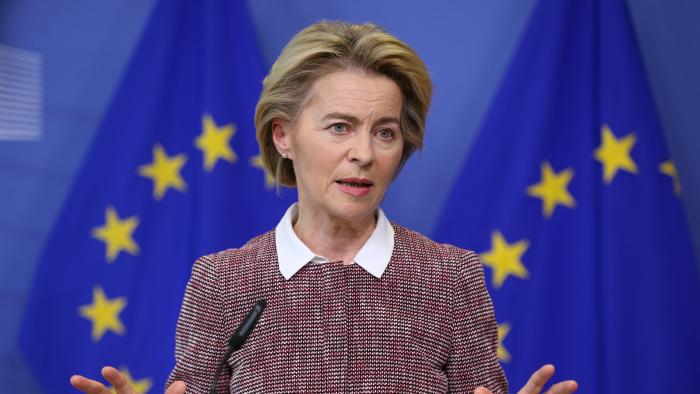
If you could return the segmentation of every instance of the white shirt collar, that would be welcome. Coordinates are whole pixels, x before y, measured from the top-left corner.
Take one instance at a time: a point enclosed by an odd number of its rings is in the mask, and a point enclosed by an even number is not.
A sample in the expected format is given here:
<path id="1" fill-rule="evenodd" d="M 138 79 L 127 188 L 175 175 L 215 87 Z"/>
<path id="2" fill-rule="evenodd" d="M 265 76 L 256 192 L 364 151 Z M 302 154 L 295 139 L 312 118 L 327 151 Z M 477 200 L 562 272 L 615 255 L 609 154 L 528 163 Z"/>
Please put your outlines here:
<path id="1" fill-rule="evenodd" d="M 287 281 L 297 272 L 309 262 L 328 262 L 327 258 L 317 255 L 306 246 L 298 237 L 292 227 L 292 220 L 297 215 L 298 209 L 297 203 L 290 206 L 278 224 L 275 231 L 275 240 L 280 272 Z M 354 258 L 355 263 L 377 278 L 381 278 L 390 260 L 394 245 L 394 230 L 381 208 L 379 208 L 376 226 L 372 234 Z"/>

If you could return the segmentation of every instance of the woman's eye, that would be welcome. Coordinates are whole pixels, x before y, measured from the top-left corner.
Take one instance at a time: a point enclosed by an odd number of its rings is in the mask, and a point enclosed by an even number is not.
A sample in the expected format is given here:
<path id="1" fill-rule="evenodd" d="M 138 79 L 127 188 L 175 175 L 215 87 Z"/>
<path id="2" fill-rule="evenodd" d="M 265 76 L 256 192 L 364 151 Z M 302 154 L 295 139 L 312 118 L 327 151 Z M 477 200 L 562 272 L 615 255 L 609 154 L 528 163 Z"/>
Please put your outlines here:
<path id="1" fill-rule="evenodd" d="M 385 140 L 389 140 L 393 139 L 395 134 L 393 130 L 389 129 L 381 129 L 383 130 L 379 130 L 377 134 L 380 138 Z"/>
<path id="2" fill-rule="evenodd" d="M 347 127 L 345 124 L 341 123 L 336 123 L 331 126 L 331 130 L 334 132 L 339 133 L 343 133 L 347 131 Z"/>

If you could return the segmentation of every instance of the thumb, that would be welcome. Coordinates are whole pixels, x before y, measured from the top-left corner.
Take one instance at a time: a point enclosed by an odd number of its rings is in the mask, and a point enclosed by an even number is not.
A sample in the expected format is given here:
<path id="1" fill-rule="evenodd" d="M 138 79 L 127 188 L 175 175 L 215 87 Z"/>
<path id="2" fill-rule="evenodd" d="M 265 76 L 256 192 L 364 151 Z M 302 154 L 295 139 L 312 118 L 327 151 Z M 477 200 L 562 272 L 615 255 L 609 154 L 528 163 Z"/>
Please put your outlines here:
<path id="1" fill-rule="evenodd" d="M 474 392 L 474 394 L 493 394 L 490 390 L 484 387 L 478 387 Z"/>
<path id="2" fill-rule="evenodd" d="M 186 385 L 184 381 L 174 381 L 168 388 L 165 393 L 166 394 L 184 394 L 186 389 Z"/>
<path id="3" fill-rule="evenodd" d="M 113 367 L 109 366 L 104 366 L 101 371 L 104 378 L 109 381 L 112 386 L 114 390 L 117 394 L 134 394 L 134 390 L 133 388 L 125 376 L 119 371 Z"/>

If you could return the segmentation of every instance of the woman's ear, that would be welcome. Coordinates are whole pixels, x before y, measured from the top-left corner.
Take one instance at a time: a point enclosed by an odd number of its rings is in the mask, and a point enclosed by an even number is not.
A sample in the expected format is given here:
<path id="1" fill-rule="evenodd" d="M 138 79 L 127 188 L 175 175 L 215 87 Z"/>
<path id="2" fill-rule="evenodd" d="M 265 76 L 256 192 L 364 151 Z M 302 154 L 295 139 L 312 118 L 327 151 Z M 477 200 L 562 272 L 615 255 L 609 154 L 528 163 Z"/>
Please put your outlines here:
<path id="1" fill-rule="evenodd" d="M 273 141 L 278 152 L 282 156 L 287 158 L 292 159 L 293 155 L 293 147 L 291 139 L 290 130 L 290 122 L 278 119 L 274 119 L 271 124 L 272 128 L 272 135 Z"/>

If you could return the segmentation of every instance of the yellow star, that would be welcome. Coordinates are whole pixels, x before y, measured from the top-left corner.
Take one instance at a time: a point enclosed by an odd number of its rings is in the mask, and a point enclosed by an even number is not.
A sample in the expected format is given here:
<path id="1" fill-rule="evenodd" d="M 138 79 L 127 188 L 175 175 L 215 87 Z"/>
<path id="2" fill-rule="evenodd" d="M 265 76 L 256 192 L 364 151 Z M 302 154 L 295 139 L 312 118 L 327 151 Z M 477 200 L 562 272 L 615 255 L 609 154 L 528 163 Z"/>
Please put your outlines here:
<path id="1" fill-rule="evenodd" d="M 480 255 L 485 265 L 489 267 L 493 270 L 493 287 L 499 289 L 509 274 L 524 279 L 528 279 L 529 273 L 521 261 L 521 257 L 529 247 L 529 240 L 522 240 L 512 244 L 508 244 L 501 233 L 497 230 L 492 233 L 491 240 L 492 248 L 487 252 Z"/>
<path id="2" fill-rule="evenodd" d="M 93 287 L 93 300 L 92 304 L 84 305 L 79 308 L 79 314 L 92 322 L 92 339 L 95 343 L 100 340 L 106 331 L 110 330 L 119 335 L 123 335 L 125 329 L 118 316 L 126 305 L 127 302 L 125 297 L 119 297 L 109 300 L 100 286 Z"/>
<path id="3" fill-rule="evenodd" d="M 268 189 L 272 189 L 275 184 L 275 177 L 269 173 L 263 164 L 261 156 L 258 155 L 253 157 L 249 161 L 250 165 L 257 168 L 261 169 L 264 173 L 265 177 L 265 187 Z"/>
<path id="4" fill-rule="evenodd" d="M 138 380 L 134 380 L 127 367 L 123 367 L 118 370 L 125 376 L 127 381 L 133 388 L 135 394 L 145 394 L 149 391 L 152 386 L 152 380 L 149 378 L 145 378 Z M 112 393 L 116 393 L 116 390 L 110 386 L 109 389 Z"/>
<path id="5" fill-rule="evenodd" d="M 112 206 L 108 206 L 105 213 L 106 219 L 105 225 L 93 228 L 92 233 L 93 237 L 104 242 L 106 246 L 106 258 L 109 263 L 113 262 L 121 251 L 125 251 L 136 256 L 139 252 L 139 247 L 133 239 L 132 235 L 139 223 L 138 217 L 134 216 L 121 220 L 116 211 Z"/>
<path id="6" fill-rule="evenodd" d="M 681 195 L 681 187 L 680 182 L 674 162 L 671 160 L 667 160 L 659 165 L 659 171 L 662 173 L 671 177 L 673 181 L 674 193 L 679 196 Z"/>
<path id="7" fill-rule="evenodd" d="M 502 323 L 497 326 L 498 336 L 498 342 L 497 355 L 500 361 L 507 362 L 511 361 L 511 355 L 504 346 L 503 342 L 505 338 L 508 334 L 511 328 L 510 323 Z"/>
<path id="8" fill-rule="evenodd" d="M 195 146 L 203 152 L 204 156 L 204 166 L 207 171 L 211 171 L 219 159 L 225 160 L 233 164 L 237 160 L 237 156 L 230 146 L 230 140 L 237 130 L 234 124 L 230 124 L 218 127 L 210 114 L 206 114 L 202 120 L 202 133 L 195 139 Z"/>
<path id="9" fill-rule="evenodd" d="M 638 172 L 636 164 L 630 155 L 631 150 L 636 142 L 636 136 L 633 132 L 618 140 L 607 125 L 603 125 L 602 130 L 602 141 L 601 146 L 596 149 L 593 156 L 604 165 L 604 179 L 607 184 L 611 183 L 618 170 L 622 169 L 634 174 Z"/>
<path id="10" fill-rule="evenodd" d="M 574 175 L 573 169 L 569 168 L 559 173 L 555 173 L 548 162 L 544 162 L 541 166 L 541 181 L 527 188 L 527 194 L 533 197 L 542 198 L 543 214 L 547 219 L 551 216 L 557 204 L 563 205 L 570 208 L 575 207 L 575 200 L 568 191 L 567 188 Z"/>
<path id="11" fill-rule="evenodd" d="M 173 188 L 180 191 L 185 191 L 187 186 L 185 182 L 181 177 L 180 172 L 187 159 L 185 154 L 180 154 L 170 157 L 167 154 L 164 149 L 160 144 L 156 144 L 153 148 L 153 163 L 139 166 L 139 175 L 149 178 L 154 182 L 154 187 L 153 194 L 155 199 L 160 200 L 169 188 Z"/>

